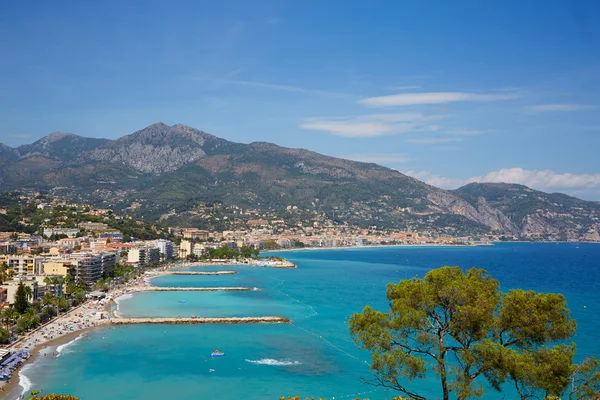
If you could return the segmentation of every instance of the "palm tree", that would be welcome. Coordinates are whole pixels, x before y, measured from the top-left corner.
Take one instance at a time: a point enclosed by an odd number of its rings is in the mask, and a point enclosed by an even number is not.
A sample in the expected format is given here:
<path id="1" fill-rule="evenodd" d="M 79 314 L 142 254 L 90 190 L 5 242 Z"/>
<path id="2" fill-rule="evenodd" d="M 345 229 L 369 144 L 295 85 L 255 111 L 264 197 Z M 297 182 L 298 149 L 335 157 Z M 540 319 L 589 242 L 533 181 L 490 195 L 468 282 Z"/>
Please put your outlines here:
<path id="1" fill-rule="evenodd" d="M 28 300 L 29 299 L 33 299 L 33 292 L 31 287 L 29 286 L 25 286 L 25 292 Z"/>
<path id="2" fill-rule="evenodd" d="M 9 330 L 10 326 L 15 322 L 18 317 L 18 313 L 16 311 L 13 307 L 9 307 L 2 312 L 1 317 L 3 322 L 5 323 L 7 330 Z"/>
<path id="3" fill-rule="evenodd" d="M 46 292 L 43 298 L 43 303 L 47 306 L 55 306 L 57 315 L 58 318 L 59 312 L 57 297 L 55 297 L 53 293 L 47 292 Z"/>

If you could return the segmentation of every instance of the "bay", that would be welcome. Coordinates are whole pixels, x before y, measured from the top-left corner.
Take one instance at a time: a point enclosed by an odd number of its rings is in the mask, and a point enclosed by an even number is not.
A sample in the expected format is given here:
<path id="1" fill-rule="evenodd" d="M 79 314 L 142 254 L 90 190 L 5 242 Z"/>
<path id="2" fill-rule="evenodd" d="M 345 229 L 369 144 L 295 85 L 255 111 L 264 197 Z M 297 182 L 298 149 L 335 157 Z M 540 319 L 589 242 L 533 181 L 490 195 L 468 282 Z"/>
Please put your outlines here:
<path id="1" fill-rule="evenodd" d="M 589 355 L 600 357 L 600 344 L 594 332 L 600 323 L 600 244 L 504 243 L 493 246 L 471 247 L 396 247 L 284 252 L 278 254 L 298 264 L 298 269 L 275 269 L 243 266 L 237 267 L 191 267 L 195 271 L 236 270 L 239 274 L 218 276 L 168 276 L 154 279 L 153 284 L 160 286 L 200 287 L 205 286 L 237 286 L 258 287 L 260 291 L 240 292 L 189 292 L 143 293 L 120 301 L 119 311 L 130 316 L 240 316 L 275 315 L 292 318 L 293 324 L 176 326 L 142 325 L 98 329 L 63 349 L 58 359 L 41 358 L 23 371 L 29 386 L 49 392 L 70 393 L 83 399 L 131 399 L 162 398 L 277 399 L 281 396 L 294 395 L 342 399 L 368 397 L 373 400 L 390 398 L 394 394 L 362 383 L 361 377 L 369 378 L 369 354 L 356 348 L 348 333 L 347 319 L 368 304 L 381 310 L 386 310 L 385 287 L 387 283 L 422 276 L 429 270 L 445 265 L 457 265 L 465 269 L 474 266 L 484 268 L 500 282 L 502 291 L 517 288 L 563 293 L 578 324 L 576 340 L 579 358 Z M 429 398 L 436 398 L 439 392 L 436 380 L 410 384 Z M 225 351 L 225 357 L 211 359 L 210 354 L 215 349 Z M 503 396 L 487 389 L 486 399 L 499 399 Z"/>

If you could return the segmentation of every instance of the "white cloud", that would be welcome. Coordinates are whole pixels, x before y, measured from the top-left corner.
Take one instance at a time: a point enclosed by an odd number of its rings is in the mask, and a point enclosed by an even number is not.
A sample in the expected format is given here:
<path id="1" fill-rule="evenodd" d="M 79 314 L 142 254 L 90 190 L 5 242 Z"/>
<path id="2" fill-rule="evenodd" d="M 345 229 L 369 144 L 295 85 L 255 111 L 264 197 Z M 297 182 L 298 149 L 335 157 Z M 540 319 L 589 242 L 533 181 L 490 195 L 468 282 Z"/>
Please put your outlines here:
<path id="1" fill-rule="evenodd" d="M 468 179 L 468 182 L 494 182 L 517 183 L 541 190 L 573 189 L 580 188 L 589 188 L 600 187 L 600 174 L 583 174 L 557 173 L 551 170 L 527 170 L 520 168 L 506 168 L 491 172 L 484 176 L 476 176 Z"/>
<path id="2" fill-rule="evenodd" d="M 341 121 L 325 120 L 314 120 L 305 122 L 300 126 L 305 129 L 312 130 L 326 131 L 338 136 L 357 138 L 355 137 L 375 137 L 395 133 L 408 132 L 412 128 L 412 124 L 397 124 L 393 125 L 376 122 Z"/>
<path id="3" fill-rule="evenodd" d="M 366 154 L 356 154 L 344 155 L 340 157 L 351 160 L 371 163 L 384 164 L 390 164 L 405 163 L 410 160 L 407 156 L 402 154 L 386 153 L 370 153 Z"/>
<path id="4" fill-rule="evenodd" d="M 410 170 L 408 171 L 404 171 L 403 173 L 409 176 L 413 177 L 426 183 L 430 185 L 445 189 L 454 189 L 466 184 L 466 180 L 450 178 L 447 178 L 424 171 L 416 171 Z"/>
<path id="5" fill-rule="evenodd" d="M 433 174 L 426 171 L 409 171 L 403 172 L 406 174 L 434 186 L 446 189 L 455 189 L 469 183 L 478 182 L 513 183 L 520 184 L 539 190 L 546 192 L 563 192 L 575 196 L 580 196 L 585 198 L 600 199 L 600 174 L 582 174 L 560 173 L 550 170 L 528 170 L 520 168 L 504 168 L 487 174 L 482 176 L 474 176 L 468 179 L 452 178 L 445 177 Z"/>
<path id="6" fill-rule="evenodd" d="M 389 114 L 375 114 L 356 117 L 336 118 L 311 118 L 304 121 L 300 126 L 305 129 L 323 131 L 339 136 L 356 138 L 361 137 L 374 137 L 393 134 L 422 131 L 430 131 L 439 129 L 438 125 L 429 125 L 430 121 L 436 120 L 446 117 L 443 115 L 429 115 L 418 113 L 391 113 Z"/>
<path id="7" fill-rule="evenodd" d="M 359 103 L 372 107 L 404 106 L 411 105 L 434 104 L 444 104 L 454 102 L 477 101 L 492 101 L 507 100 L 515 98 L 519 96 L 515 94 L 483 94 L 459 92 L 432 92 L 428 93 L 409 93 L 376 97 L 368 98 L 359 101 Z"/>
<path id="8" fill-rule="evenodd" d="M 593 105 L 571 104 L 544 104 L 542 105 L 538 105 L 526 107 L 526 111 L 531 113 L 548 112 L 564 112 L 585 110 L 597 108 Z"/>
<path id="9" fill-rule="evenodd" d="M 418 138 L 408 139 L 407 142 L 417 144 L 441 144 L 455 142 L 462 141 L 462 138 L 452 137 L 436 137 L 432 138 Z"/>

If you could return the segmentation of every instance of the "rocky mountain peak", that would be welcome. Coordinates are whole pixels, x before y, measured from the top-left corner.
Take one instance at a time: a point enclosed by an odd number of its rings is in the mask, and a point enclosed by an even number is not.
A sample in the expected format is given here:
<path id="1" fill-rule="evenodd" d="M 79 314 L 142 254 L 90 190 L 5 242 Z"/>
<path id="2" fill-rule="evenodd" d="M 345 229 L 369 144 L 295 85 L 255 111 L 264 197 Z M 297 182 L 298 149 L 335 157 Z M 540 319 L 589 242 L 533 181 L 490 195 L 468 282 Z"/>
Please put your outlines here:
<path id="1" fill-rule="evenodd" d="M 71 133 L 56 131 L 57 132 L 53 132 L 41 139 L 41 141 L 43 141 L 47 143 L 55 142 L 63 139 L 67 137 L 81 137 L 79 136 Z"/>
<path id="2" fill-rule="evenodd" d="M 21 159 L 28 158 L 34 156 L 40 156 L 61 161 L 70 160 L 86 152 L 95 148 L 108 141 L 107 139 L 88 138 L 65 132 L 54 132 L 46 136 L 31 144 L 19 146 L 16 150 Z"/>
<path id="3" fill-rule="evenodd" d="M 214 136 L 182 124 L 170 126 L 162 122 L 157 122 L 145 128 L 111 142 L 91 152 L 86 158 L 99 161 L 126 164 L 138 172 L 160 174 L 173 171 L 188 163 L 196 161 L 207 155 L 204 147 L 208 139 L 216 139 Z"/>

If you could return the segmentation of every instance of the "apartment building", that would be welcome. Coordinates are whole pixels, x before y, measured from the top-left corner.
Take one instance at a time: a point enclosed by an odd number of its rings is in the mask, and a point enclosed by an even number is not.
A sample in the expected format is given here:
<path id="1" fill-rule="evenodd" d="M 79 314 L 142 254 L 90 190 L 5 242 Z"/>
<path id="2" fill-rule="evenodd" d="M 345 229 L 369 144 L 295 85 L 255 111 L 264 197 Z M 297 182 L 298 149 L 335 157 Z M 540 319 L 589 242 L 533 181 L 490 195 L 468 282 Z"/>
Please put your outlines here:
<path id="1" fill-rule="evenodd" d="M 110 229 L 109 228 L 108 225 L 104 223 L 92 222 L 83 222 L 78 224 L 78 227 L 87 231 L 98 232 L 106 231 Z"/>
<path id="2" fill-rule="evenodd" d="M 28 299 L 31 301 L 37 301 L 40 296 L 38 282 L 34 279 L 21 278 L 23 279 L 14 279 L 6 282 L 0 286 L 2 293 L 2 300 L 4 304 L 13 305 L 15 302 L 15 298 L 18 287 L 21 282 L 26 286 L 31 288 L 31 292 L 32 296 Z"/>
<path id="3" fill-rule="evenodd" d="M 73 253 L 65 260 L 73 262 L 74 268 L 74 279 L 81 279 L 91 285 L 101 278 L 103 272 L 108 269 L 108 267 L 116 263 L 116 254 L 107 252 L 99 253 L 80 253 Z"/>
<path id="4" fill-rule="evenodd" d="M 60 260 L 53 260 L 51 261 L 43 261 L 43 273 L 46 275 L 58 276 L 63 277 L 73 272 L 75 268 L 74 264 L 70 261 Z"/>
<path id="5" fill-rule="evenodd" d="M 102 239 L 109 239 L 114 242 L 122 242 L 123 240 L 123 234 L 120 232 L 116 231 L 113 231 L 109 232 L 105 232 L 99 233 L 98 237 Z"/>
<path id="6" fill-rule="evenodd" d="M 80 231 L 79 229 L 73 228 L 44 228 L 43 232 L 44 236 L 49 237 L 53 235 L 65 235 L 69 238 L 75 238 Z"/>
<path id="7" fill-rule="evenodd" d="M 0 262 L 6 262 L 10 270 L 14 271 L 15 274 L 19 276 L 32 275 L 41 274 L 43 270 L 42 262 L 44 258 L 28 255 L 9 255 L 0 257 Z"/>
<path id="8" fill-rule="evenodd" d="M 185 259 L 188 255 L 192 255 L 193 253 L 194 243 L 188 240 L 182 240 L 179 247 L 178 254 L 179 258 Z"/>
<path id="9" fill-rule="evenodd" d="M 158 248 L 137 247 L 129 250 L 127 262 L 132 264 L 136 264 L 139 266 L 144 266 L 152 262 L 156 262 L 160 261 L 160 252 Z"/>
<path id="10" fill-rule="evenodd" d="M 187 229 L 183 229 L 183 236 L 185 239 L 200 240 L 205 240 L 209 238 L 209 233 L 208 231 L 191 228 Z"/>
<path id="11" fill-rule="evenodd" d="M 154 242 L 154 247 L 158 249 L 161 255 L 164 259 L 172 259 L 173 257 L 173 243 L 169 240 L 163 239 L 159 239 Z"/>

